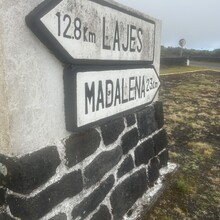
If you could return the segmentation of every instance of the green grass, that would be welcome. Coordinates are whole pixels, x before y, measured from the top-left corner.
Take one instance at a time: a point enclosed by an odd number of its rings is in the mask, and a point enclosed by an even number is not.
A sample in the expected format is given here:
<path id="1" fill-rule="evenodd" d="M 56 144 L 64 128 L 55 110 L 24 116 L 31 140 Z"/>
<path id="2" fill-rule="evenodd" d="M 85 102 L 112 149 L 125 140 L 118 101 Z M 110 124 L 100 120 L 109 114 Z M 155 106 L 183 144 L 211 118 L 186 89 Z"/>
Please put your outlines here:
<path id="1" fill-rule="evenodd" d="M 169 74 L 161 77 L 161 82 L 160 99 L 164 104 L 165 129 L 168 135 L 169 145 L 169 155 L 170 161 L 177 163 L 181 166 L 172 178 L 168 179 L 170 185 L 151 211 L 145 216 L 144 220 L 162 220 L 169 219 L 173 220 L 196 219 L 220 219 L 220 193 L 219 189 L 220 181 L 220 147 L 219 149 L 220 142 L 219 137 L 220 131 L 219 120 L 220 122 L 219 104 L 218 100 L 220 88 L 220 73 L 206 70 L 195 73 L 187 74 Z M 189 70 L 189 67 L 178 67 L 178 70 Z M 177 72 L 174 67 L 171 71 Z"/>
<path id="2" fill-rule="evenodd" d="M 195 193 L 196 192 L 196 188 L 193 183 L 192 183 L 185 178 L 183 177 L 177 180 L 176 181 L 174 185 L 175 189 L 181 193 L 186 194 L 191 194 L 191 195 Z"/>
<path id="3" fill-rule="evenodd" d="M 206 67 L 202 67 L 188 66 L 176 66 L 168 67 L 162 66 L 160 70 L 160 74 L 162 75 L 172 73 L 182 73 L 192 71 L 197 71 L 207 69 Z"/>

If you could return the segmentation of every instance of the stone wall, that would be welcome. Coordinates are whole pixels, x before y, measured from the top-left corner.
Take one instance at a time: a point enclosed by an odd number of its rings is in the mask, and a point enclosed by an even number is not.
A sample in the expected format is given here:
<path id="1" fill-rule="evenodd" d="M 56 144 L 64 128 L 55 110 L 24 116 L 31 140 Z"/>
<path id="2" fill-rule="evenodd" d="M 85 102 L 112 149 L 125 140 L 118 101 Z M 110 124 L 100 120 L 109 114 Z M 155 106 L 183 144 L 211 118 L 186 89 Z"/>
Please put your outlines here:
<path id="1" fill-rule="evenodd" d="M 1 210 L 0 219 L 17 219 L 32 220 L 39 219 L 62 220 L 70 219 L 115 220 L 122 219 L 135 203 L 147 190 L 151 188 L 159 177 L 159 169 L 167 165 L 168 157 L 166 132 L 163 128 L 164 121 L 163 118 L 163 108 L 161 102 L 156 102 L 138 112 L 108 123 L 96 128 L 92 128 L 84 132 L 74 133 L 59 146 L 49 146 L 32 153 L 19 157 L 7 157 L 0 154 L 0 212 Z"/>

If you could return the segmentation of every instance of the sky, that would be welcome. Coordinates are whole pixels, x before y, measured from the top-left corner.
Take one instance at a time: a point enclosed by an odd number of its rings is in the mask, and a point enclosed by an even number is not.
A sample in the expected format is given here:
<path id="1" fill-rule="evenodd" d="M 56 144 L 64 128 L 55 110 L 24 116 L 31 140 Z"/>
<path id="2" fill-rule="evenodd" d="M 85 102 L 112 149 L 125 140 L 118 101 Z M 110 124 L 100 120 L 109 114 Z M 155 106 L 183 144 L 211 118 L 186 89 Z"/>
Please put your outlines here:
<path id="1" fill-rule="evenodd" d="M 220 48 L 220 0 L 115 0 L 122 4 L 130 7 L 156 18 L 162 20 L 162 35 L 161 44 L 167 47 L 168 46 L 176 47 L 179 46 L 179 40 L 183 38 L 186 40 L 185 48 L 193 49 L 206 50 L 211 50 L 215 49 Z"/>

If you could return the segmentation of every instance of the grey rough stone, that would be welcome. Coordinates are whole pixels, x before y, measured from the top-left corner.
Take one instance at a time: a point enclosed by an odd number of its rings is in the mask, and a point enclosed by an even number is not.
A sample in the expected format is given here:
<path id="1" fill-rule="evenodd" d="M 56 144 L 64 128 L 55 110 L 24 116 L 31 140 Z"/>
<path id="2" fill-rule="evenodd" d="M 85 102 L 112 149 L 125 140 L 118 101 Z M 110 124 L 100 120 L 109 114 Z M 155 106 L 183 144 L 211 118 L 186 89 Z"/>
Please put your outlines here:
<path id="1" fill-rule="evenodd" d="M 117 146 L 116 148 L 110 151 L 103 152 L 99 155 L 86 167 L 84 172 L 85 180 L 85 186 L 88 187 L 89 187 L 94 184 L 101 180 L 102 177 L 110 170 L 120 161 L 122 154 L 122 150 L 120 146 Z"/>
<path id="2" fill-rule="evenodd" d="M 140 137 L 141 139 L 146 137 L 153 133 L 153 132 L 157 130 L 157 124 L 155 119 L 155 115 L 153 106 L 150 105 L 143 110 L 137 113 L 137 118 L 138 126 Z"/>
<path id="3" fill-rule="evenodd" d="M 111 220 L 111 215 L 107 206 L 103 205 L 101 205 L 101 206 L 97 213 L 96 213 L 92 216 L 91 220 Z"/>
<path id="4" fill-rule="evenodd" d="M 169 157 L 168 150 L 167 149 L 163 151 L 158 155 L 159 159 L 159 168 L 161 168 L 167 166 L 168 161 Z"/>
<path id="5" fill-rule="evenodd" d="M 5 203 L 5 199 L 6 189 L 4 188 L 0 188 L 0 206 L 3 206 Z"/>
<path id="6" fill-rule="evenodd" d="M 153 138 L 155 153 L 156 155 L 168 146 L 166 145 L 168 144 L 166 131 L 164 129 L 160 131 L 160 132 L 153 136 Z"/>
<path id="7" fill-rule="evenodd" d="M 97 189 L 96 189 L 87 197 L 79 204 L 73 209 L 72 214 L 72 218 L 75 219 L 79 217 L 81 218 L 79 219 L 84 219 L 93 211 L 98 207 L 112 188 L 114 184 L 115 180 L 113 175 L 112 175 L 109 177 L 103 182 L 99 185 Z"/>
<path id="8" fill-rule="evenodd" d="M 6 213 L 0 213 L 0 220 L 15 220 L 15 218 L 13 218 L 9 215 Z"/>
<path id="9" fill-rule="evenodd" d="M 55 173 L 57 168 L 60 163 L 59 155 L 56 147 L 52 146 L 53 147 L 47 147 L 31 154 L 26 155 L 20 158 L 12 157 L 5 157 L 4 155 L 0 155 L 0 163 L 4 164 L 7 168 L 7 175 L 4 179 L 4 186 L 15 192 L 25 194 L 29 193 L 41 185 L 47 182 Z"/>
<path id="10" fill-rule="evenodd" d="M 71 167 L 82 161 L 86 158 L 91 155 L 96 151 L 100 144 L 101 138 L 99 133 L 94 129 L 91 129 L 84 132 L 76 133 L 71 136 L 68 140 L 67 139 L 65 144 L 66 150 L 67 167 Z"/>
<path id="11" fill-rule="evenodd" d="M 155 156 L 154 149 L 154 144 L 152 138 L 149 139 L 144 142 L 139 146 L 135 149 L 135 162 L 136 166 L 139 166 L 143 164 L 148 164 L 149 160 Z"/>
<path id="12" fill-rule="evenodd" d="M 118 170 L 117 175 L 118 178 L 122 177 L 124 175 L 134 168 L 134 163 L 132 158 L 130 154 L 129 156 L 125 158 L 125 159 L 122 163 Z"/>
<path id="13" fill-rule="evenodd" d="M 128 211 L 137 200 L 137 199 L 141 197 L 147 189 L 147 183 L 146 170 L 144 169 L 140 169 L 142 170 L 138 171 L 125 180 L 119 185 L 116 187 L 111 196 L 110 199 L 112 207 L 112 212 L 115 220 L 123 219 L 122 218 Z"/>
<path id="14" fill-rule="evenodd" d="M 164 125 L 164 118 L 163 103 L 160 101 L 158 101 L 154 103 L 155 115 L 155 119 L 157 123 L 158 129 L 162 128 Z"/>
<path id="15" fill-rule="evenodd" d="M 135 124 L 136 123 L 136 119 L 134 114 L 129 114 L 131 115 L 126 116 L 126 119 L 128 127 L 129 127 Z"/>
<path id="16" fill-rule="evenodd" d="M 36 220 L 42 217 L 49 212 L 57 205 L 67 198 L 71 198 L 81 192 L 83 188 L 82 176 L 81 171 L 75 171 L 65 176 L 59 181 L 53 184 L 42 191 L 34 197 L 28 198 L 19 197 L 15 195 L 8 195 L 6 200 L 11 212 L 14 216 L 22 219 L 23 220 Z"/>
<path id="17" fill-rule="evenodd" d="M 101 130 L 103 138 L 104 144 L 107 146 L 111 144 L 117 140 L 119 136 L 123 131 L 125 127 L 124 123 L 124 119 L 123 118 L 119 118 L 119 119 L 112 121 L 106 124 L 101 126 Z"/>
<path id="18" fill-rule="evenodd" d="M 151 159 L 149 168 L 148 169 L 148 178 L 150 186 L 153 186 L 155 182 L 159 177 L 159 163 L 157 158 L 156 157 L 152 159 Z"/>
<path id="19" fill-rule="evenodd" d="M 137 145 L 138 141 L 139 141 L 139 137 L 137 128 L 135 128 L 133 129 L 128 132 L 122 137 L 121 144 L 123 150 L 123 154 L 127 154 L 129 151 L 130 150 Z"/>

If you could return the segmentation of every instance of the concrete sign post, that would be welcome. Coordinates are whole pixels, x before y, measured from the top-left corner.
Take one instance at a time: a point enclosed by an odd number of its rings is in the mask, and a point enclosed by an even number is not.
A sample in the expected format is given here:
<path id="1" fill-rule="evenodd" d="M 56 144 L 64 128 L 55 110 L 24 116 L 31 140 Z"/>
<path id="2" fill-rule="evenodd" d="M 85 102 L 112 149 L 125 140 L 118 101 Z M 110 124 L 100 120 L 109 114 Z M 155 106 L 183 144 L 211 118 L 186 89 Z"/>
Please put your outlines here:
<path id="1" fill-rule="evenodd" d="M 40 39 L 45 45 L 51 49 L 60 60 L 66 63 L 86 63 L 95 61 L 96 65 L 98 61 L 136 62 L 152 63 L 154 59 L 155 29 L 155 22 L 138 14 L 132 13 L 124 9 L 104 1 L 92 0 L 91 1 L 85 0 L 46 0 L 29 14 L 26 18 L 26 22 L 31 29 Z"/>
<path id="2" fill-rule="evenodd" d="M 130 113 L 147 104 L 151 103 L 156 95 L 160 85 L 160 82 L 157 74 L 154 68 L 135 68 L 129 69 L 125 67 L 119 69 L 121 70 L 103 70 L 103 67 L 96 68 L 92 67 L 88 67 L 85 69 L 80 68 L 66 69 L 64 77 L 66 114 L 66 119 L 67 129 L 71 131 L 90 126 L 95 123 L 100 123 L 119 116 L 129 111 Z"/>
<path id="3" fill-rule="evenodd" d="M 107 220 L 124 218 L 134 220 L 141 216 L 142 207 L 151 207 L 163 188 L 161 182 L 170 170 L 168 162 L 167 137 L 164 128 L 163 104 L 157 98 L 160 82 L 159 78 L 161 21 L 110 0 L 31 0 L 25 1 L 1 0 L 0 15 L 0 177 L 0 219 L 67 219 L 102 219 Z"/>

